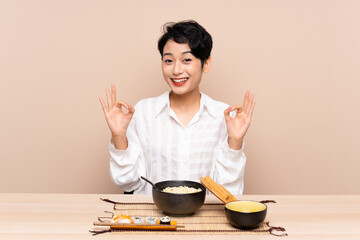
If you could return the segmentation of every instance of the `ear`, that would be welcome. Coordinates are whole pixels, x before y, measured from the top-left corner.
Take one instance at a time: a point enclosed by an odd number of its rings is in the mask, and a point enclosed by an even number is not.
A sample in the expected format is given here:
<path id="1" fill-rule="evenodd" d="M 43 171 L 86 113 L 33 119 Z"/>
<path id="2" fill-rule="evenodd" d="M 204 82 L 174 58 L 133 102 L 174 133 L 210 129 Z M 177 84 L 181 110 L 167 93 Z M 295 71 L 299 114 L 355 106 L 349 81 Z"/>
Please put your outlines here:
<path id="1" fill-rule="evenodd" d="M 202 69 L 204 73 L 206 73 L 210 70 L 211 64 L 211 57 L 208 58 L 208 59 L 204 61 L 203 69 Z"/>

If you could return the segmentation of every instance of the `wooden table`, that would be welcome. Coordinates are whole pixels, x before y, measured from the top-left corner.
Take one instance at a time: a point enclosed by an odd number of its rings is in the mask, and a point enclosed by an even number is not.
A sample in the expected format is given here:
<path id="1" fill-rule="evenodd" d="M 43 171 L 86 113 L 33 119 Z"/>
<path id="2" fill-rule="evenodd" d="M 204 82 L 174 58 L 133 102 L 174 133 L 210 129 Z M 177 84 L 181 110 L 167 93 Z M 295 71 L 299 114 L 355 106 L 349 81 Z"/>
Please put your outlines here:
<path id="1" fill-rule="evenodd" d="M 97 220 L 97 216 L 104 216 L 104 210 L 112 211 L 113 205 L 102 201 L 98 198 L 108 198 L 115 201 L 152 201 L 152 197 L 145 195 L 132 195 L 82 194 L 10 194 L 0 193 L 0 239 L 93 239 L 124 239 L 121 235 L 108 233 L 92 236 L 88 231 L 93 228 L 93 222 Z M 278 237 L 270 235 L 243 235 L 239 236 L 229 235 L 171 235 L 171 239 L 198 239 L 202 240 L 217 239 L 334 239 L 360 239 L 360 195 L 349 195 L 345 196 L 333 195 L 328 196 L 318 195 L 278 195 L 274 196 L 252 195 L 245 195 L 237 198 L 249 200 L 262 200 L 273 199 L 278 203 L 269 205 L 267 219 L 274 226 L 282 226 L 290 236 L 284 237 Z M 170 235 L 125 235 L 126 239 L 147 239 L 168 240 Z M 214 196 L 210 195 L 206 198 L 206 202 L 220 202 Z"/>

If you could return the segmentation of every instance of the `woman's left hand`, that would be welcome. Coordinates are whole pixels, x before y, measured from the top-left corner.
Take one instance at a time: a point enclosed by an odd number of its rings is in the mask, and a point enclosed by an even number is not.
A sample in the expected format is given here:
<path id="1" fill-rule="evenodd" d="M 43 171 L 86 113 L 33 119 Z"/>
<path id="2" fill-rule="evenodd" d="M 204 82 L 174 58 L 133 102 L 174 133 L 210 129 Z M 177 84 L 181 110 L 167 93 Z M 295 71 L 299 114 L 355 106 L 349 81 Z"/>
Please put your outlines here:
<path id="1" fill-rule="evenodd" d="M 236 150 L 240 150 L 242 146 L 243 139 L 250 125 L 251 118 L 255 105 L 254 98 L 254 94 L 250 94 L 249 89 L 245 94 L 243 106 L 240 105 L 230 106 L 224 112 L 228 135 L 228 143 L 230 148 Z M 233 111 L 237 114 L 232 118 L 229 114 Z"/>

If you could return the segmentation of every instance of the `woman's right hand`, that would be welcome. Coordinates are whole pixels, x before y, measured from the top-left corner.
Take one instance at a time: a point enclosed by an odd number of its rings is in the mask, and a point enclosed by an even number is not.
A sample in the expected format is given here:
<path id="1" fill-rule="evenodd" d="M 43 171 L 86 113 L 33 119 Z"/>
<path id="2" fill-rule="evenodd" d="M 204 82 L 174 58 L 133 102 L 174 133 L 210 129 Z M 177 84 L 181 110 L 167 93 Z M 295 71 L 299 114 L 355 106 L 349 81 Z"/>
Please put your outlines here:
<path id="1" fill-rule="evenodd" d="M 128 142 L 127 144 L 126 133 L 127 129 L 135 111 L 135 109 L 126 103 L 121 101 L 116 102 L 116 89 L 113 83 L 111 86 L 111 94 L 108 89 L 106 89 L 107 103 L 107 107 L 106 105 L 101 97 L 99 99 L 102 106 L 104 112 L 105 118 L 110 129 L 112 135 L 112 139 L 116 148 L 119 149 L 124 150 L 127 148 Z M 123 113 L 122 107 L 125 107 L 128 111 L 127 113 Z"/>

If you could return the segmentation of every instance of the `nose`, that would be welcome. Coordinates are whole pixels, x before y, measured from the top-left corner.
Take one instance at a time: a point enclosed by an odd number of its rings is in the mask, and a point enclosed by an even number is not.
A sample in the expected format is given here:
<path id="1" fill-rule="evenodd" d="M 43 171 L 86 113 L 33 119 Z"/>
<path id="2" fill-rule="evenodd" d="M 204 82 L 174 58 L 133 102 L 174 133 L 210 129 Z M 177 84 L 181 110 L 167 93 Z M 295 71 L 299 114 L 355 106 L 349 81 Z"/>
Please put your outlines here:
<path id="1" fill-rule="evenodd" d="M 181 62 L 180 61 L 176 61 L 173 68 L 173 73 L 175 76 L 179 75 L 183 73 L 183 66 Z"/>

